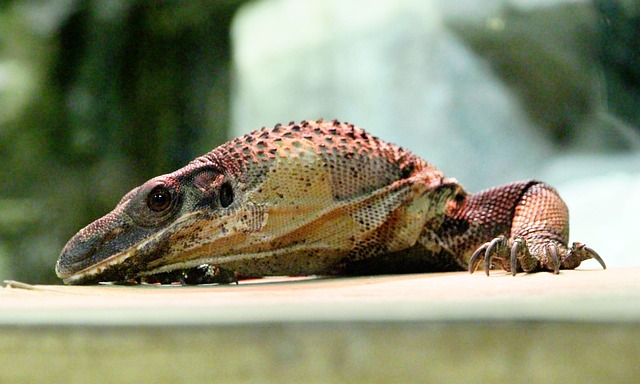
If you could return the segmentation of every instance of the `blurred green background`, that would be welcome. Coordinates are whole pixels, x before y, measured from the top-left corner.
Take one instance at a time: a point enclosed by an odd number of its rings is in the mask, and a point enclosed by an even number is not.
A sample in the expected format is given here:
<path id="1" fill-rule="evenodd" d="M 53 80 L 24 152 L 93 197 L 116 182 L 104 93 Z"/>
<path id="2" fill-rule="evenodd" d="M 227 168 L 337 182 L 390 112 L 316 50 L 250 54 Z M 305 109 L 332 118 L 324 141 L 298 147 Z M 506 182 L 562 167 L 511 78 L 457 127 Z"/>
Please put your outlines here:
<path id="1" fill-rule="evenodd" d="M 148 178 L 177 169 L 196 156 L 225 141 L 229 118 L 229 26 L 235 10 L 242 1 L 191 2 L 99 1 L 3 1 L 0 6 L 0 277 L 40 283 L 58 283 L 52 268 L 62 246 L 77 230 L 111 209 L 122 195 Z"/>
<path id="2" fill-rule="evenodd" d="M 5 0 L 0 5 L 0 278 L 21 280 L 30 283 L 60 283 L 52 270 L 60 249 L 77 230 L 112 209 L 123 194 L 151 177 L 177 169 L 193 158 L 213 148 L 231 136 L 231 96 L 234 82 L 230 30 L 236 12 L 246 1 L 95 1 L 81 0 L 31 1 Z M 640 123 L 640 20 L 635 13 L 624 12 L 622 1 L 602 1 L 588 2 L 599 16 L 594 43 L 590 47 L 601 66 L 609 113 L 632 127 Z M 495 72 L 518 90 L 533 119 L 562 145 L 575 135 L 572 109 L 556 108 L 553 121 L 546 119 L 550 114 L 537 115 L 540 94 L 518 86 L 528 82 L 534 86 L 545 80 L 511 74 L 507 62 L 492 62 Z M 467 31 L 467 42 L 482 55 L 492 55 L 504 42 L 492 44 Z M 634 148 L 633 141 L 611 141 L 607 150 L 628 151 Z M 570 67 L 561 81 L 572 79 Z M 548 108 L 557 107 L 560 103 L 553 101 Z"/>

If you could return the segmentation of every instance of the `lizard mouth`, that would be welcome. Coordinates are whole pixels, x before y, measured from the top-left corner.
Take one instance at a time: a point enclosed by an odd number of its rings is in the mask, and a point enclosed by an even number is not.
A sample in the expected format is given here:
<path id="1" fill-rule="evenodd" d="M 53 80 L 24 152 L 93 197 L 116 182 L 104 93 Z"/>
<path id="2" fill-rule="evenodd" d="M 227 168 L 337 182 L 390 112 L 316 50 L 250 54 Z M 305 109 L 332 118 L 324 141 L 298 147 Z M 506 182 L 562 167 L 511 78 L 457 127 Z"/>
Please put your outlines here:
<path id="1" fill-rule="evenodd" d="M 56 264 L 56 272 L 65 284 L 94 284 L 102 282 L 131 282 L 138 278 L 170 273 L 177 270 L 188 270 L 214 261 L 228 253 L 228 248 L 237 242 L 235 238 L 247 235 L 248 230 L 232 231 L 220 231 L 218 226 L 230 221 L 235 222 L 232 217 L 212 218 L 210 213 L 203 211 L 197 211 L 181 217 L 172 223 L 154 233 L 153 229 L 141 228 L 129 224 L 129 220 L 123 215 L 108 215 L 84 228 L 66 244 Z M 216 240 L 216 243 L 207 247 L 208 242 Z M 262 223 L 263 219 L 256 215 L 258 222 Z M 241 212 L 239 214 L 247 217 L 252 216 Z M 203 236 L 210 240 L 204 241 Z"/>
<path id="2" fill-rule="evenodd" d="M 184 284 L 184 277 L 190 269 L 196 269 L 206 264 L 195 262 L 193 266 L 184 264 L 172 265 L 168 265 L 151 271 L 132 273 L 129 271 L 122 271 L 129 258 L 135 254 L 135 250 L 129 250 L 113 256 L 95 265 L 73 273 L 67 274 L 58 274 L 65 284 L 74 285 L 104 283 L 121 283 L 132 284 L 144 282 L 170 284 L 176 282 Z"/>
<path id="3" fill-rule="evenodd" d="M 62 272 L 58 271 L 58 276 L 62 279 L 65 284 L 74 285 L 105 283 L 135 283 L 143 281 L 146 282 L 162 282 L 166 283 L 179 282 L 182 278 L 180 273 L 177 273 L 172 277 L 171 273 L 185 271 L 206 264 L 204 261 L 194 260 L 184 263 L 178 263 L 167 265 L 150 270 L 144 270 L 138 265 L 147 263 L 140 261 L 138 249 L 145 242 L 142 242 L 136 246 L 107 258 L 97 263 L 83 269 L 72 272 Z M 158 257 L 147 257 L 147 259 L 155 259 Z"/>
<path id="4" fill-rule="evenodd" d="M 104 275 L 115 275 L 119 274 L 114 270 L 133 254 L 133 250 L 128 250 L 115 255 L 114 255 L 96 264 L 94 264 L 87 268 L 72 272 L 61 269 L 59 261 L 56 265 L 57 276 L 61 278 L 65 284 L 87 284 L 96 283 L 102 281 L 109 281 L 108 276 Z"/>

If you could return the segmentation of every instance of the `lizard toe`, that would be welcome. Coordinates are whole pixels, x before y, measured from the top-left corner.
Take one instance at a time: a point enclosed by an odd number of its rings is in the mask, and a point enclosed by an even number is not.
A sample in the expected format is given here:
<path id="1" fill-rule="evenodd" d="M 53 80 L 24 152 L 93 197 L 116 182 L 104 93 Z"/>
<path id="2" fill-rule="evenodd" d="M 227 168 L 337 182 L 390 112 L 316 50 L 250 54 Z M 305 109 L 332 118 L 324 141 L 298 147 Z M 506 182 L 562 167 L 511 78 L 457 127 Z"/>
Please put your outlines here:
<path id="1" fill-rule="evenodd" d="M 468 267 L 470 273 L 473 273 L 476 269 L 481 260 L 484 260 L 484 266 L 485 274 L 489 277 L 492 265 L 494 261 L 497 261 L 504 266 L 506 260 L 510 260 L 511 257 L 508 246 L 508 241 L 505 236 L 501 235 L 485 243 L 475 251 L 470 259 Z"/>
<path id="2" fill-rule="evenodd" d="M 573 269 L 578 267 L 581 263 L 583 261 L 590 259 L 594 259 L 601 265 L 603 269 L 606 269 L 606 265 L 603 259 L 599 255 L 596 251 L 582 243 L 578 242 L 574 242 L 568 253 L 563 257 L 561 263 L 563 269 Z"/>

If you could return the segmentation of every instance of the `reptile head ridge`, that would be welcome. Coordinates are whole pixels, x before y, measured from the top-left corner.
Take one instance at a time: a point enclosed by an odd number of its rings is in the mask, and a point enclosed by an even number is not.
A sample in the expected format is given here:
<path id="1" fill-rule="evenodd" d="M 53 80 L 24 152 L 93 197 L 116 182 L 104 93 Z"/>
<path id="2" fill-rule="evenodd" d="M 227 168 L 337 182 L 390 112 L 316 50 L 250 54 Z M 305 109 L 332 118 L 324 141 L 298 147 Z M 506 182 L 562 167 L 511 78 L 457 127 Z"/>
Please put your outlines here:
<path id="1" fill-rule="evenodd" d="M 166 256 L 163 245 L 169 234 L 188 236 L 186 232 L 196 217 L 210 214 L 222 205 L 230 205 L 233 198 L 232 188 L 223 174 L 214 166 L 195 166 L 191 164 L 186 167 L 171 174 L 159 176 L 134 189 L 124 196 L 114 210 L 84 228 L 71 238 L 62 250 L 55 267 L 56 273 L 66 284 L 87 284 L 108 281 L 122 281 L 137 277 L 157 267 L 158 260 Z"/>

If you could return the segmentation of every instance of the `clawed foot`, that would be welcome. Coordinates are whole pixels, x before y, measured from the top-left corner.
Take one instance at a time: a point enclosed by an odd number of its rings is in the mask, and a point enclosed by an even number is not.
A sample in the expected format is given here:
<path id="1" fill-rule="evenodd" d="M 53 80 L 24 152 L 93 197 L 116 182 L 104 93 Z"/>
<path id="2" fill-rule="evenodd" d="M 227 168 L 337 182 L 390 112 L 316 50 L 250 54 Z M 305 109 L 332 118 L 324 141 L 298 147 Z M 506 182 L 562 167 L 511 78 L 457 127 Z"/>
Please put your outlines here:
<path id="1" fill-rule="evenodd" d="M 570 249 L 555 241 L 549 241 L 537 247 L 538 252 L 532 251 L 524 238 L 518 237 L 509 244 L 509 240 L 502 235 L 480 246 L 473 254 L 469 262 L 469 272 L 473 273 L 480 262 L 484 259 L 484 269 L 487 276 L 489 276 L 491 267 L 495 263 L 499 264 L 504 269 L 511 272 L 515 276 L 518 271 L 533 272 L 544 270 L 552 271 L 557 275 L 560 269 L 573 269 L 579 266 L 583 260 L 596 259 L 605 270 L 606 265 L 600 256 L 592 249 L 581 243 L 574 242 Z"/>

